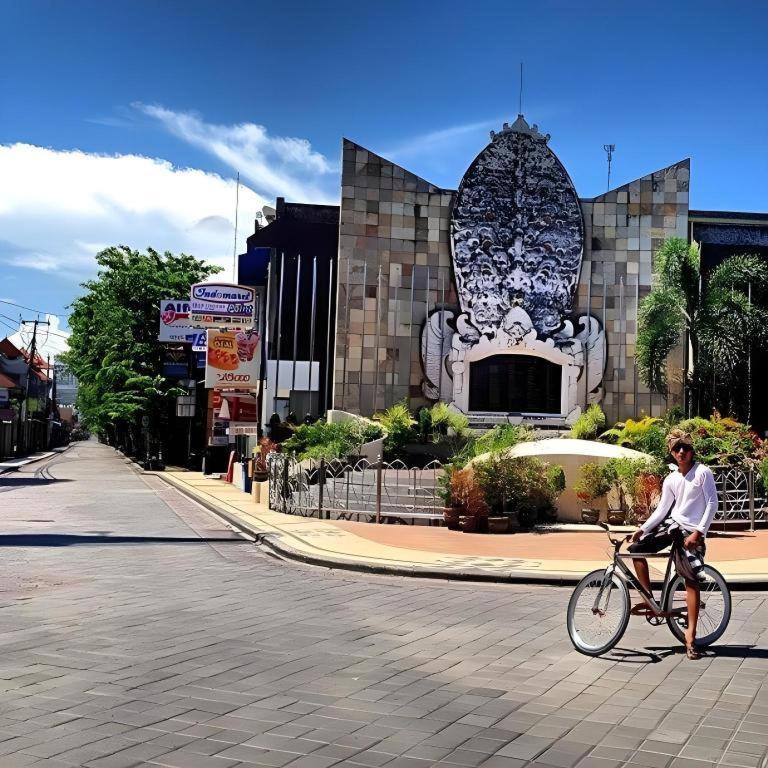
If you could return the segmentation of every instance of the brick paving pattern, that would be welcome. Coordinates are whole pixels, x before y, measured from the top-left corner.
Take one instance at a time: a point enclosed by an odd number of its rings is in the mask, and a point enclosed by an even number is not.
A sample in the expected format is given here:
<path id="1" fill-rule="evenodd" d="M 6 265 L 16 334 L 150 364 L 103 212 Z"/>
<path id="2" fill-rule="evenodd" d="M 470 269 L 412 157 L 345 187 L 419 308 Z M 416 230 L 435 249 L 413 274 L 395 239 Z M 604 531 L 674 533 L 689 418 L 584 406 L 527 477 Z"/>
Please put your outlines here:
<path id="1" fill-rule="evenodd" d="M 32 467 L 0 479 L 3 554 L 0 564 L 0 766 L 127 768 L 144 765 L 171 768 L 327 768 L 331 766 L 423 768 L 434 765 L 474 768 L 647 766 L 651 768 L 707 768 L 718 765 L 763 767 L 768 749 L 767 595 L 754 592 L 734 593 L 734 618 L 720 648 L 700 662 L 687 662 L 667 629 L 634 619 L 623 642 L 607 659 L 589 659 L 573 651 L 563 626 L 570 589 L 525 584 L 476 585 L 364 576 L 276 561 L 156 478 L 138 476 L 112 449 L 89 442 L 51 460 L 45 474 Z"/>

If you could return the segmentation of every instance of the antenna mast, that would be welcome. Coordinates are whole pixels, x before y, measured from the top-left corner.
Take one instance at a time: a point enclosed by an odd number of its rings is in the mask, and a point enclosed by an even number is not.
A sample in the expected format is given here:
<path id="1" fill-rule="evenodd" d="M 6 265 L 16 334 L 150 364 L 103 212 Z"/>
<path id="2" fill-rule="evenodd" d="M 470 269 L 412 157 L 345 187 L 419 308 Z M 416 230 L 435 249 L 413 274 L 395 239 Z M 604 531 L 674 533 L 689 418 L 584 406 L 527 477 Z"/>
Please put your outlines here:
<path id="1" fill-rule="evenodd" d="M 233 256 L 233 283 L 237 283 L 237 267 L 236 263 L 237 255 L 237 243 L 238 221 L 239 195 L 239 172 L 237 173 L 236 196 L 235 216 L 234 225 L 234 233 Z"/>
<path id="2" fill-rule="evenodd" d="M 611 167 L 612 160 L 612 156 L 615 150 L 616 146 L 615 144 L 604 144 L 603 148 L 607 155 L 607 191 L 611 190 L 610 189 Z"/>
<path id="3" fill-rule="evenodd" d="M 521 60 L 520 65 L 520 73 L 519 96 L 519 104 L 518 115 L 523 115 L 522 108 L 523 86 L 523 63 Z"/>

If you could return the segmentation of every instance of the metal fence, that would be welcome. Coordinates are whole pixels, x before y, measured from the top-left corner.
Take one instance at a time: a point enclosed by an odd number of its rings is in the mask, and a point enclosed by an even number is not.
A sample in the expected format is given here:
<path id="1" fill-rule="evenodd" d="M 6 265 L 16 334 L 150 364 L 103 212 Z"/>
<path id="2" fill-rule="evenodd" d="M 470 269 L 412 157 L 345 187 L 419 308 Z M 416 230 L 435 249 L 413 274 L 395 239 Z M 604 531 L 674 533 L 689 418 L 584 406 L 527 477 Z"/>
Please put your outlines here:
<path id="1" fill-rule="evenodd" d="M 361 460 L 353 463 L 341 460 L 299 461 L 290 455 L 274 453 L 269 456 L 269 504 L 271 509 L 285 513 L 329 519 L 352 519 L 373 522 L 388 522 L 441 524 L 443 501 L 440 495 L 440 478 L 444 472 L 442 465 L 436 461 L 421 469 L 408 468 L 401 461 L 389 462 Z M 718 508 L 714 523 L 731 525 L 749 525 L 753 530 L 756 523 L 768 523 L 768 499 L 754 470 L 742 467 L 714 466 L 713 470 L 718 496 Z"/>
<path id="2" fill-rule="evenodd" d="M 359 460 L 354 463 L 342 460 L 298 461 L 289 455 L 273 453 L 269 458 L 269 490 L 270 508 L 285 513 L 329 519 L 350 519 L 378 522 L 441 524 L 443 517 L 443 501 L 439 494 L 439 479 L 443 472 L 442 464 L 434 462 L 421 469 L 408 468 L 400 461 L 391 462 Z"/>
<path id="3" fill-rule="evenodd" d="M 718 508 L 714 522 L 725 524 L 748 524 L 754 531 L 755 523 L 768 521 L 768 500 L 756 473 L 753 469 L 734 466 L 712 466 L 718 495 Z"/>

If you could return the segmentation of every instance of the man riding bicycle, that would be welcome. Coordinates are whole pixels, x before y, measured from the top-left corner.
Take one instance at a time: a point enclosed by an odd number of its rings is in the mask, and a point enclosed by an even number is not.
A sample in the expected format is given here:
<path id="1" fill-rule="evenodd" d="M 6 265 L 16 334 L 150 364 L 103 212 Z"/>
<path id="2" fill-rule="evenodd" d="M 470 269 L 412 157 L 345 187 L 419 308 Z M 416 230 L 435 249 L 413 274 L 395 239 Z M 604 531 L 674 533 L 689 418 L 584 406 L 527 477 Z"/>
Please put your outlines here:
<path id="1" fill-rule="evenodd" d="M 703 568 L 706 549 L 705 538 L 717 508 L 717 496 L 714 477 L 710 469 L 696 460 L 691 435 L 679 429 L 674 429 L 667 435 L 666 445 L 677 466 L 664 480 L 661 499 L 655 511 L 633 535 L 629 551 L 633 554 L 647 554 L 656 553 L 672 544 L 676 532 L 685 536 L 683 544 L 688 566 L 681 575 L 685 578 L 687 607 L 686 654 L 689 659 L 699 659 L 701 655 L 695 644 L 700 602 L 700 588 L 698 578 Z M 652 592 L 648 565 L 646 558 L 634 558 L 634 565 L 639 580 L 647 591 Z M 631 609 L 637 613 L 651 607 L 641 604 Z"/>

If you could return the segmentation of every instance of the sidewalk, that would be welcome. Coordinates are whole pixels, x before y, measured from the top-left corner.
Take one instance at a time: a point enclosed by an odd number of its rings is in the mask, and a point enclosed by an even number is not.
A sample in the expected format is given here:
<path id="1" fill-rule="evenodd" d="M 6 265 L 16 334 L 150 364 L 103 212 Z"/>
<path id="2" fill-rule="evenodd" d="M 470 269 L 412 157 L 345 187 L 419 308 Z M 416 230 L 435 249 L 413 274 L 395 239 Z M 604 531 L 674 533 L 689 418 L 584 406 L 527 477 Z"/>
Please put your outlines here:
<path id="1" fill-rule="evenodd" d="M 439 527 L 374 524 L 301 517 L 270 511 L 265 504 L 255 504 L 251 497 L 226 482 L 194 472 L 161 472 L 152 473 L 254 537 L 266 547 L 283 556 L 308 563 L 330 567 L 396 575 L 488 581 L 545 581 L 555 583 L 574 583 L 591 570 L 605 567 L 611 556 L 605 532 L 575 532 L 521 533 L 505 535 L 464 534 Z M 717 568 L 732 583 L 768 585 L 768 529 L 755 532 L 711 533 L 707 540 L 708 551 L 707 562 Z M 660 579 L 667 561 L 651 560 L 651 568 L 661 568 Z"/>
<path id="2" fill-rule="evenodd" d="M 0 462 L 0 475 L 6 472 L 16 471 L 29 464 L 35 462 L 54 456 L 58 453 L 62 453 L 68 449 L 69 445 L 58 448 L 55 448 L 50 451 L 31 454 L 25 457 L 16 459 L 8 459 Z"/>

